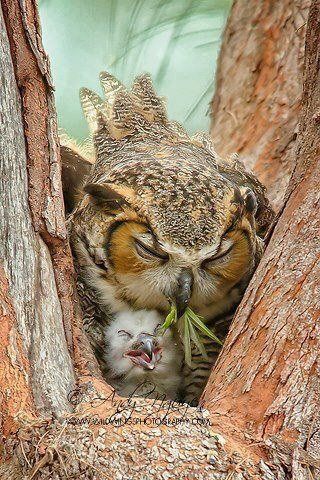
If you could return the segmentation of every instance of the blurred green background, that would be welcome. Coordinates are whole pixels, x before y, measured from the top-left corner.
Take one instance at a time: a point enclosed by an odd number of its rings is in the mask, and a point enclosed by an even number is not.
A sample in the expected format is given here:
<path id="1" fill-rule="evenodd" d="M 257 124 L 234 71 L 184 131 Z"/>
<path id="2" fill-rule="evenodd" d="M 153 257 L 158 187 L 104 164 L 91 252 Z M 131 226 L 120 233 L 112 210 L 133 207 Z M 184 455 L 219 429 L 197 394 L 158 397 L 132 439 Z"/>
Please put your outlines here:
<path id="1" fill-rule="evenodd" d="M 81 110 L 78 98 L 79 87 L 86 86 L 100 93 L 98 75 L 100 71 L 107 70 L 116 76 L 126 85 L 130 85 L 135 75 L 145 72 L 151 72 L 158 93 L 167 98 L 169 118 L 182 122 L 190 133 L 200 130 L 207 130 L 209 125 L 208 109 L 214 88 L 214 73 L 223 29 L 232 0 L 40 0 L 39 6 L 44 46 L 49 55 L 56 89 L 56 102 L 60 127 L 64 128 L 69 134 L 79 139 L 86 138 L 88 131 Z"/>

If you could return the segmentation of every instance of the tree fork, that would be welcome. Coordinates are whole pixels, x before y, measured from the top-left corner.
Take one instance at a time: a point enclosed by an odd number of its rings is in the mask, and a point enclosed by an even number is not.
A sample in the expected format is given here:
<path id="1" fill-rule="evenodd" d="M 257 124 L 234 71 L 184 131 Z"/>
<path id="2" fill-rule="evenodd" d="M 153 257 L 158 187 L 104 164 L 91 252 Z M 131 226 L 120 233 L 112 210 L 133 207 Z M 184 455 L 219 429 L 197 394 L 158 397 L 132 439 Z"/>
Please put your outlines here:
<path id="1" fill-rule="evenodd" d="M 10 369 L 10 374 L 0 378 L 2 396 L 7 382 L 17 378 L 14 394 L 23 393 L 21 402 L 14 406 L 13 396 L 1 401 L 6 411 L 6 440 L 0 452 L 2 456 L 1 477 L 7 479 L 19 479 L 28 474 L 30 478 L 67 478 L 73 474 L 81 478 L 139 478 L 188 479 L 245 479 L 266 480 L 292 478 L 299 480 L 319 473 L 319 461 L 316 457 L 317 441 L 316 394 L 319 388 L 316 366 L 317 338 L 315 282 L 319 272 L 316 262 L 315 228 L 320 227 L 315 208 L 319 178 L 319 71 L 317 67 L 320 40 L 319 25 L 319 5 L 313 1 L 308 25 L 303 102 L 295 167 L 282 213 L 264 257 L 247 291 L 203 397 L 204 411 L 142 398 L 127 402 L 112 394 L 112 389 L 99 378 L 95 362 L 81 329 L 80 316 L 73 292 L 73 268 L 63 220 L 61 190 L 54 110 L 47 61 L 42 49 L 35 6 L 31 1 L 1 0 L 7 28 L 1 28 L 0 44 L 6 77 L 1 85 L 1 98 L 10 98 L 14 108 L 8 109 L 6 102 L 0 104 L 9 132 L 3 132 L 5 141 L 0 146 L 7 177 L 4 190 L 10 200 L 6 206 L 9 213 L 18 192 L 20 203 L 14 204 L 16 218 L 29 220 L 21 226 L 15 217 L 10 239 L 18 232 L 30 235 L 31 254 L 24 257 L 27 266 L 34 256 L 38 261 L 33 284 L 38 303 L 46 305 L 42 289 L 48 283 L 54 307 L 50 326 L 46 325 L 48 310 L 42 309 L 33 323 L 27 313 L 27 295 L 22 296 L 22 313 L 18 308 L 16 274 L 9 267 L 9 252 L 5 251 L 4 267 L 8 281 L 2 280 L 4 295 L 1 299 L 1 312 L 7 325 L 0 354 Z M 41 331 L 37 339 L 44 350 L 48 351 L 50 367 L 59 367 L 69 381 L 63 388 L 57 382 L 57 393 L 63 400 L 62 405 L 45 390 L 41 375 L 46 364 L 35 370 L 33 363 L 37 361 L 29 334 Z M 9 330 L 21 332 L 16 343 L 20 363 L 13 366 L 8 352 Z M 56 365 L 57 347 L 52 351 L 53 333 L 59 338 L 66 365 Z M 73 362 L 77 378 L 76 388 L 65 336 L 69 338 L 68 345 L 73 348 Z M 39 391 L 28 377 L 28 368 L 40 385 Z M 28 158 L 29 191 L 25 190 Z M 12 67 L 6 29 L 9 37 L 15 76 Z M 44 269 L 47 277 L 39 282 L 39 273 Z M 73 406 L 72 413 L 61 413 L 69 408 L 69 400 Z M 9 225 L 9 216 L 4 214 L 5 226 Z M 15 81 L 19 86 L 22 102 L 15 86 Z M 14 177 L 10 176 L 10 169 L 16 169 Z M 53 187 L 51 171 L 57 182 Z M 25 414 L 22 419 L 18 414 L 21 409 Z"/>

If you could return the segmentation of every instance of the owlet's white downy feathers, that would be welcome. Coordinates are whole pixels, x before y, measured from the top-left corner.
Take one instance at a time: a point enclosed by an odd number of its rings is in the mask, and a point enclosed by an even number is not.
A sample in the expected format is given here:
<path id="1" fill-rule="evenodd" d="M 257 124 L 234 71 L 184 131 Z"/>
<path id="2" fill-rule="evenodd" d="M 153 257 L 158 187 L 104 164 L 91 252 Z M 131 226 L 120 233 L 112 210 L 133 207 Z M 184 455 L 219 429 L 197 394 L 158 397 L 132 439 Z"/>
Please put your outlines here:
<path id="1" fill-rule="evenodd" d="M 128 310 L 116 314 L 104 331 L 106 346 L 104 357 L 107 367 L 106 381 L 115 388 L 118 394 L 125 397 L 136 396 L 145 396 L 151 398 L 157 398 L 165 400 L 177 400 L 182 380 L 181 372 L 183 356 L 180 343 L 174 338 L 173 330 L 168 330 L 163 335 L 159 335 L 159 328 L 164 319 L 155 311 L 140 310 L 136 311 Z"/>

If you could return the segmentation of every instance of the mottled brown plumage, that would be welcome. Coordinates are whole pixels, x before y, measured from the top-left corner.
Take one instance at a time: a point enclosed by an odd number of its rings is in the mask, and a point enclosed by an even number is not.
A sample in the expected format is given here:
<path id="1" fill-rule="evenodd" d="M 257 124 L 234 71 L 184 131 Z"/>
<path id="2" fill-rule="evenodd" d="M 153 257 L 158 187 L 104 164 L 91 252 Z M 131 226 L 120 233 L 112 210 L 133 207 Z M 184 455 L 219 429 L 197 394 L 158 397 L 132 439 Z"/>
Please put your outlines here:
<path id="1" fill-rule="evenodd" d="M 177 298 L 182 272 L 189 277 L 189 298 L 185 301 L 212 326 L 224 317 L 228 318 L 238 303 L 263 251 L 262 237 L 274 215 L 265 195 L 265 189 L 251 173 L 247 172 L 238 158 L 222 159 L 216 153 L 211 139 L 205 134 L 198 134 L 190 138 L 180 125 L 168 120 L 164 103 L 155 93 L 149 75 L 142 75 L 136 79 L 131 90 L 127 90 L 111 75 L 102 73 L 100 78 L 106 98 L 102 99 L 90 90 L 82 89 L 80 95 L 83 109 L 91 130 L 95 152 L 96 161 L 85 183 L 83 196 L 70 217 L 70 236 L 79 274 L 79 282 L 84 285 L 93 304 L 99 305 L 98 313 L 87 318 L 88 331 L 95 331 L 93 343 L 97 344 L 96 332 L 102 317 L 128 308 L 153 309 L 166 313 Z"/>

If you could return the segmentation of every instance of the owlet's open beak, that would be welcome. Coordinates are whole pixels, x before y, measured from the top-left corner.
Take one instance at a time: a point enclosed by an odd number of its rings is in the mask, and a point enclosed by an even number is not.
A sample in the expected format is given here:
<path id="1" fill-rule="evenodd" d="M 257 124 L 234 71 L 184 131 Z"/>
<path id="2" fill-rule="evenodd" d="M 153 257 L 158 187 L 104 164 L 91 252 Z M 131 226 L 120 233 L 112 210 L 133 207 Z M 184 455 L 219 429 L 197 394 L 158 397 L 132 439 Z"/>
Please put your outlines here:
<path id="1" fill-rule="evenodd" d="M 146 333 L 141 333 L 138 337 L 138 339 L 132 347 L 132 349 L 125 353 L 124 357 L 130 358 L 133 363 L 147 370 L 153 370 L 158 362 L 161 358 L 161 350 L 155 337 Z"/>
<path id="2" fill-rule="evenodd" d="M 178 285 L 173 299 L 175 303 L 177 310 L 177 317 L 179 318 L 185 313 L 186 307 L 187 309 L 192 294 L 193 278 L 192 272 L 188 269 L 183 270 L 178 279 Z"/>

